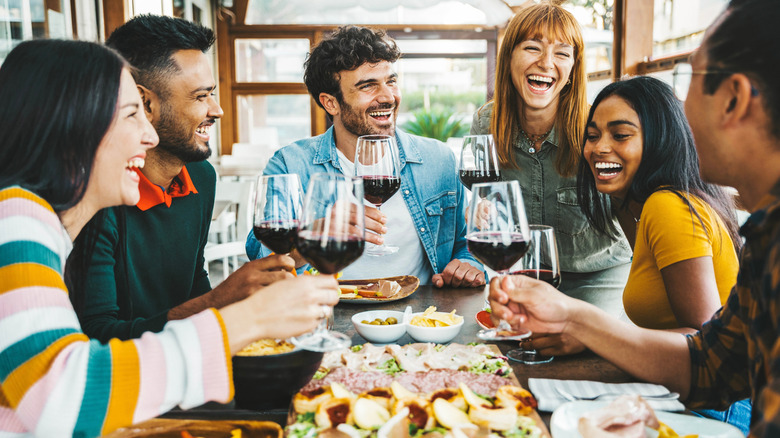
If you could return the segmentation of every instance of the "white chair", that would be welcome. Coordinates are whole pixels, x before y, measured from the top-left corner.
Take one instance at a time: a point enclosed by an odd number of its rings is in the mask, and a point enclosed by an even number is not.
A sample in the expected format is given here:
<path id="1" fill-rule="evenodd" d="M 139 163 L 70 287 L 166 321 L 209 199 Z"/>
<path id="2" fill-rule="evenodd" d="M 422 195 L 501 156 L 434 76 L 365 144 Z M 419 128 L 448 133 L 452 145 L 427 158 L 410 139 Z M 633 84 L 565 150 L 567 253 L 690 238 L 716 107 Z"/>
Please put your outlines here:
<path id="1" fill-rule="evenodd" d="M 244 261 L 245 255 L 245 245 L 243 241 L 235 241 L 231 242 L 216 244 L 208 243 L 204 249 L 204 255 L 205 261 L 204 268 L 209 274 L 210 282 L 213 287 L 222 282 L 233 272 L 240 267 L 239 261 Z M 221 260 L 222 268 L 221 276 L 212 273 L 211 268 L 212 262 Z"/>
<path id="2" fill-rule="evenodd" d="M 210 233 L 216 236 L 216 243 L 224 243 L 234 241 L 244 242 L 252 226 L 254 180 L 227 181 L 218 180 L 216 185 L 215 202 L 215 216 L 212 220 Z M 222 212 L 217 212 L 216 208 L 221 208 Z"/>

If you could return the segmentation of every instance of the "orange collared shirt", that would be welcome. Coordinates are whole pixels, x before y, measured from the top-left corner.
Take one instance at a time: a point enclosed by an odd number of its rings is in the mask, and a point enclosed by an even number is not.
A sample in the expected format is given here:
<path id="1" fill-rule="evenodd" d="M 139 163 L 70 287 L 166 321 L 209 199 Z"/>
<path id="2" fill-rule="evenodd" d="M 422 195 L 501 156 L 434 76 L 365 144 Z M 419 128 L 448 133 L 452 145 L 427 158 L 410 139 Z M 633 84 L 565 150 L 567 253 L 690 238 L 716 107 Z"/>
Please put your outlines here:
<path id="1" fill-rule="evenodd" d="M 141 172 L 137 172 L 140 178 L 139 186 L 140 196 L 140 200 L 136 205 L 141 211 L 145 211 L 159 204 L 165 203 L 167 207 L 170 207 L 174 197 L 183 197 L 193 193 L 198 193 L 193 183 L 185 165 L 177 176 L 173 180 L 167 192 L 160 186 L 154 184 L 147 179 Z"/>

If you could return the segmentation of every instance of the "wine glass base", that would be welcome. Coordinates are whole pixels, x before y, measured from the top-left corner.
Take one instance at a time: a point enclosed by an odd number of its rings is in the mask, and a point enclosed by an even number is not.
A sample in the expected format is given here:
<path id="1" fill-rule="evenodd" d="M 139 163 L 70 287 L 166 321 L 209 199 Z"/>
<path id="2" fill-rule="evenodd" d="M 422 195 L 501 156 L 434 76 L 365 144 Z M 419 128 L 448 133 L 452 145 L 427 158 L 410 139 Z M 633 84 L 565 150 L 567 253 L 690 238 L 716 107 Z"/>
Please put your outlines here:
<path id="1" fill-rule="evenodd" d="M 384 256 L 393 254 L 399 251 L 399 247 L 393 246 L 378 245 L 370 244 L 366 246 L 363 254 L 371 256 Z"/>
<path id="2" fill-rule="evenodd" d="M 540 354 L 535 350 L 527 350 L 520 348 L 519 349 L 515 349 L 507 351 L 507 357 L 512 360 L 515 361 L 530 365 L 547 363 L 551 362 L 554 358 L 554 356 L 544 356 Z"/>
<path id="3" fill-rule="evenodd" d="M 532 332 L 526 329 L 521 329 L 511 332 L 500 330 L 495 328 L 491 329 L 486 329 L 480 330 L 476 336 L 483 340 L 488 341 L 522 340 L 531 336 Z"/>
<path id="4" fill-rule="evenodd" d="M 291 342 L 298 347 L 306 350 L 320 352 L 326 352 L 346 348 L 351 345 L 351 339 L 342 333 L 331 331 L 315 331 L 291 339 Z"/>

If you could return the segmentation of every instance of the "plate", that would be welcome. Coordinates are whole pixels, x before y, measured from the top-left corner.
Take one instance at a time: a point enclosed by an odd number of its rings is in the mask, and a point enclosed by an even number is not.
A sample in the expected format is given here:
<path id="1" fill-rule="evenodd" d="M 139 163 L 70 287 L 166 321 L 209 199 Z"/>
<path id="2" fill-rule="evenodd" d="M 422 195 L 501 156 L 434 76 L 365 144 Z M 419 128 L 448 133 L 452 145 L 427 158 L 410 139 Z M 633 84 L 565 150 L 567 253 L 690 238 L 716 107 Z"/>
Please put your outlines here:
<path id="1" fill-rule="evenodd" d="M 135 438 L 148 437 L 181 438 L 181 432 L 186 430 L 193 436 L 208 438 L 226 438 L 231 436 L 231 431 L 237 429 L 241 431 L 242 437 L 263 438 L 281 438 L 283 434 L 282 428 L 274 422 L 260 421 L 230 420 L 202 420 L 168 419 L 155 418 L 135 425 L 119 429 L 104 437 L 107 438 Z"/>
<path id="2" fill-rule="evenodd" d="M 484 310 L 478 312 L 475 316 L 476 321 L 481 328 L 488 330 L 495 328 L 495 326 L 492 321 L 490 317 L 490 313 Z"/>
<path id="3" fill-rule="evenodd" d="M 659 420 L 672 428 L 681 436 L 688 434 L 698 434 L 699 438 L 745 438 L 740 430 L 730 424 L 711 419 L 662 411 L 654 411 Z M 558 407 L 553 413 L 550 423 L 553 438 L 582 438 L 577 429 L 579 418 L 586 413 L 604 407 L 610 403 L 607 401 L 576 401 L 566 403 Z M 647 436 L 655 437 L 657 432 L 647 429 L 651 433 Z"/>
<path id="4" fill-rule="evenodd" d="M 340 302 L 347 303 L 354 303 L 358 304 L 365 303 L 390 302 L 403 299 L 414 293 L 418 288 L 420 281 L 416 276 L 407 275 L 405 276 L 399 276 L 373 279 L 355 280 L 339 280 L 339 285 L 364 286 L 377 282 L 380 280 L 395 281 L 401 286 L 401 290 L 393 296 L 386 298 L 374 297 L 340 298 Z"/>

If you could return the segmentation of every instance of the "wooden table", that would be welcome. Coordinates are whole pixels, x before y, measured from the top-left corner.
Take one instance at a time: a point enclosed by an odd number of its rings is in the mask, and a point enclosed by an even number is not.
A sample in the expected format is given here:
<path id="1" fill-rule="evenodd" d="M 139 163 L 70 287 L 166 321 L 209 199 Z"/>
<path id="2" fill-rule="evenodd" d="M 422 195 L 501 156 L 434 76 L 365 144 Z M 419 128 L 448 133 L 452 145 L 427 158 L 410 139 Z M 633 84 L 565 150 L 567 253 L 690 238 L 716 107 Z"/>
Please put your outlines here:
<path id="1" fill-rule="evenodd" d="M 483 289 L 456 289 L 448 288 L 438 289 L 431 286 L 420 286 L 416 292 L 407 298 L 395 302 L 365 304 L 351 303 L 341 303 L 335 308 L 333 329 L 342 332 L 351 338 L 353 345 L 367 342 L 355 330 L 351 322 L 351 315 L 362 311 L 378 309 L 403 311 L 406 306 L 411 306 L 415 312 L 421 312 L 430 305 L 436 306 L 438 310 L 448 312 L 454 309 L 465 318 L 464 326 L 459 334 L 453 341 L 458 343 L 483 342 L 475 336 L 480 329 L 474 317 L 483 307 L 485 295 Z M 529 378 L 583 379 L 615 383 L 637 381 L 600 357 L 588 352 L 572 356 L 557 357 L 550 363 L 534 365 L 528 365 L 512 361 L 510 363 L 521 385 L 527 388 Z M 236 419 L 248 419 L 268 421 L 275 421 L 283 425 L 287 416 L 286 410 L 276 410 L 255 412 L 231 409 L 227 406 L 211 404 L 203 408 L 199 408 L 189 411 L 179 411 L 166 414 L 166 417 L 181 418 Z M 497 344 L 503 353 L 517 346 L 517 342 L 501 342 Z M 415 341 L 407 334 L 396 342 L 402 345 Z M 540 415 L 549 428 L 550 413 L 540 412 Z"/>

